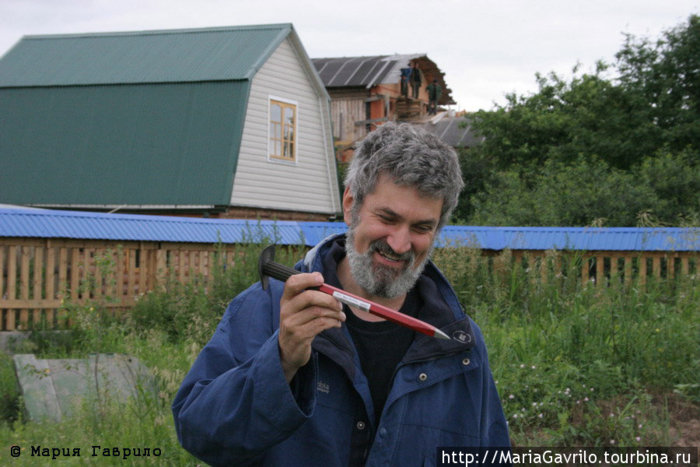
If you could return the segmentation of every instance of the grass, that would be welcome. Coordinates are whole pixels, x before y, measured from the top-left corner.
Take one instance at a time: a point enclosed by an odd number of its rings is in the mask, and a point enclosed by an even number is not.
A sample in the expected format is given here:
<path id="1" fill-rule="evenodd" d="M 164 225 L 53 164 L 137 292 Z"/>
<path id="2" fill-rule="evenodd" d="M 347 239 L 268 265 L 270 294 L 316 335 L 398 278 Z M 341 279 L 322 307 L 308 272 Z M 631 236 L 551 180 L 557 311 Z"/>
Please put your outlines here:
<path id="1" fill-rule="evenodd" d="M 700 321 L 698 277 L 684 276 L 671 280 L 650 280 L 643 286 L 637 283 L 613 283 L 604 288 L 580 284 L 579 261 L 571 259 L 544 283 L 535 269 L 516 265 L 508 254 L 488 258 L 473 250 L 436 250 L 435 260 L 452 282 L 464 306 L 483 330 L 490 353 L 490 361 L 515 444 L 522 446 L 653 446 L 683 443 L 682 436 L 673 426 L 678 410 L 695 417 L 700 411 Z M 66 306 L 74 324 L 67 338 L 49 341 L 36 334 L 19 351 L 36 353 L 40 358 L 84 357 L 95 352 L 133 354 L 149 367 L 159 387 L 155 394 L 144 391 L 125 406 L 107 402 L 86 401 L 75 415 L 56 424 L 26 420 L 10 357 L 0 354 L 0 436 L 6 447 L 17 445 L 23 449 L 19 458 L 9 459 L 9 449 L 0 449 L 0 465 L 37 465 L 31 448 L 80 448 L 81 457 L 61 457 L 65 464 L 110 463 L 122 465 L 198 465 L 197 461 L 178 446 L 169 405 L 192 362 L 212 333 L 229 299 L 255 280 L 259 246 L 253 244 L 241 250 L 240 267 L 226 270 L 222 266 L 208 281 L 203 278 L 184 285 L 172 279 L 159 291 L 143 296 L 125 320 L 115 320 L 96 303 Z M 277 261 L 291 265 L 300 252 L 279 250 Z M 130 449 L 127 459 L 124 448 Z"/>
<path id="2" fill-rule="evenodd" d="M 699 417 L 700 393 L 700 292 L 696 276 L 683 276 L 673 280 L 647 278 L 647 283 L 614 281 L 601 287 L 580 283 L 580 259 L 572 258 L 544 282 L 536 267 L 519 267 L 506 255 L 499 258 L 485 258 L 473 251 L 465 250 L 461 256 L 438 251 L 435 259 L 455 285 L 468 312 L 482 328 L 490 352 L 490 361 L 515 443 L 524 446 L 639 446 L 670 445 L 681 440 L 672 438 L 668 427 L 673 414 L 666 409 L 668 400 L 687 400 L 690 405 L 684 407 Z"/>

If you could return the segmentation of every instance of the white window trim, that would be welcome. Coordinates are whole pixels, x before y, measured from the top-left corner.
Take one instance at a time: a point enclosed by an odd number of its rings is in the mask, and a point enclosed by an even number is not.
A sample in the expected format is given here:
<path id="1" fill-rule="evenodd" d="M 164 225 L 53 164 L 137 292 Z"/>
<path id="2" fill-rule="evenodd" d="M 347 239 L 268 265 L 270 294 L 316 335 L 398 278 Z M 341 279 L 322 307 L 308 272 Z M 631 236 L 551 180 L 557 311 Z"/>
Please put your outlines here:
<path id="1" fill-rule="evenodd" d="M 296 166 L 299 161 L 299 153 L 298 148 L 300 139 L 299 136 L 299 121 L 300 109 L 297 101 L 272 95 L 268 95 L 268 99 L 267 124 L 266 122 L 267 132 L 266 148 L 267 154 L 267 162 Z M 271 141 L 270 126 L 271 108 L 272 100 L 295 106 L 295 137 L 293 149 L 294 151 L 293 160 L 289 160 L 277 157 L 271 157 L 270 143 Z"/>

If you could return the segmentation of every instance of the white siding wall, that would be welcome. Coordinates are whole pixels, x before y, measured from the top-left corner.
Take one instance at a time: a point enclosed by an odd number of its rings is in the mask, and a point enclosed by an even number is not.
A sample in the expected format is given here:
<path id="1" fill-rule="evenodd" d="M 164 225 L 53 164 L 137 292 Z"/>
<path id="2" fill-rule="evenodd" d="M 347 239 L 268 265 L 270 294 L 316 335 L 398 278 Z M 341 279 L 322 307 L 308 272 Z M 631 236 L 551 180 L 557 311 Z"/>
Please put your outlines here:
<path id="1" fill-rule="evenodd" d="M 326 99 L 318 95 L 289 39 L 285 39 L 253 79 L 231 200 L 231 205 L 240 206 L 332 214 L 340 210 L 337 184 L 327 117 L 322 112 L 328 113 Z M 271 96 L 297 102 L 297 151 L 295 163 L 268 160 L 268 116 L 269 100 Z"/>

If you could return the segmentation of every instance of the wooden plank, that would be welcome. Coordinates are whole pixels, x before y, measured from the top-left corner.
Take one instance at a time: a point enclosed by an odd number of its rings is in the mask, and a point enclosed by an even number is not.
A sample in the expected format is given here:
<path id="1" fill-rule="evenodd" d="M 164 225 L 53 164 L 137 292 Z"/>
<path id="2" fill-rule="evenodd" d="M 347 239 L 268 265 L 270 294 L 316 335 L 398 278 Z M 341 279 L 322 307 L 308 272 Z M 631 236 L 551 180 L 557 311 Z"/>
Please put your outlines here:
<path id="1" fill-rule="evenodd" d="M 184 283 L 185 281 L 186 268 L 185 261 L 186 253 L 182 250 L 178 251 L 176 267 L 178 271 L 178 277 L 179 281 Z"/>
<path id="2" fill-rule="evenodd" d="M 5 296 L 5 292 L 4 288 L 5 282 L 4 278 L 5 274 L 4 271 L 6 270 L 5 265 L 5 246 L 0 244 L 0 299 Z M 0 328 L 3 322 L 0 315 Z"/>
<path id="3" fill-rule="evenodd" d="M 118 271 L 123 270 L 123 266 L 119 267 L 119 252 L 111 248 L 107 250 L 107 252 L 110 261 L 106 279 L 106 289 L 105 294 L 111 300 L 117 300 L 119 297 L 117 293 L 118 288 L 117 281 Z"/>
<path id="4" fill-rule="evenodd" d="M 367 124 L 371 124 L 376 123 L 389 121 L 387 117 L 382 117 L 380 118 L 369 119 L 357 121 L 353 122 L 355 126 L 362 126 Z"/>
<path id="5" fill-rule="evenodd" d="M 633 273 L 633 260 L 632 256 L 628 255 L 626 255 L 624 261 L 624 268 L 625 284 L 629 284 L 631 282 Z"/>
<path id="6" fill-rule="evenodd" d="M 11 246 L 7 256 L 7 298 L 11 300 L 17 296 L 17 247 Z"/>
<path id="7" fill-rule="evenodd" d="M 60 297 L 65 298 L 64 295 L 66 293 L 69 286 L 67 282 L 68 264 L 68 253 L 66 247 L 60 247 L 59 252 L 58 282 L 57 291 Z"/>
<path id="8" fill-rule="evenodd" d="M 151 264 L 149 260 L 150 253 L 145 250 L 141 249 L 140 252 L 139 288 L 138 293 L 141 294 L 145 294 L 147 289 L 147 280 L 150 275 L 156 271 L 150 271 Z M 162 260 L 163 262 L 163 275 L 165 270 L 165 261 L 164 254 Z M 159 255 L 164 253 L 163 250 L 158 249 L 156 254 Z"/>
<path id="9" fill-rule="evenodd" d="M 96 277 L 95 273 L 97 269 L 96 261 L 97 249 L 95 248 L 90 248 L 85 250 L 84 260 L 85 264 L 82 280 L 84 285 L 83 288 L 85 292 L 84 300 L 89 300 L 95 296 L 96 282 Z"/>
<path id="10" fill-rule="evenodd" d="M 109 266 L 106 277 L 106 285 L 105 294 L 111 301 L 118 300 L 119 296 L 117 293 L 118 289 L 118 280 L 117 282 L 118 271 L 123 270 L 123 266 L 119 266 L 119 251 L 111 248 L 107 250 L 107 252 L 109 259 Z"/>
<path id="11" fill-rule="evenodd" d="M 199 269 L 199 254 L 197 250 L 193 250 L 189 252 L 188 265 L 188 280 L 190 281 L 194 280 L 197 276 Z"/>
<path id="12" fill-rule="evenodd" d="M 96 299 L 100 299 L 103 295 L 104 288 L 103 279 L 103 273 L 102 268 L 100 264 L 105 256 L 105 250 L 101 248 L 95 250 L 93 261 L 94 266 L 93 271 L 94 282 L 93 297 Z"/>
<path id="13" fill-rule="evenodd" d="M 67 280 L 68 272 L 68 249 L 64 246 L 60 246 L 59 249 L 58 283 L 57 288 L 57 297 L 60 301 L 62 306 L 65 299 L 66 301 L 69 287 Z M 56 320 L 60 326 L 61 325 L 66 316 L 67 312 L 61 305 L 56 314 Z"/>
<path id="14" fill-rule="evenodd" d="M 118 248 L 116 255 L 116 277 L 114 283 L 115 290 L 114 292 L 115 298 L 120 302 L 125 295 L 124 284 L 125 271 L 126 251 L 122 248 Z"/>
<path id="15" fill-rule="evenodd" d="M 605 269 L 605 257 L 600 254 L 595 257 L 596 263 L 596 286 L 602 286 L 606 284 Z"/>
<path id="16" fill-rule="evenodd" d="M 661 259 L 660 255 L 656 254 L 652 256 L 652 272 L 653 274 L 657 279 L 661 277 Z"/>
<path id="17" fill-rule="evenodd" d="M 7 289 L 6 296 L 8 300 L 12 300 L 16 298 L 17 251 L 17 247 L 11 244 L 8 251 L 8 256 L 7 269 L 8 273 L 7 280 Z M 15 330 L 16 326 L 16 317 L 14 311 L 10 310 L 5 315 L 5 323 L 4 330 L 11 331 Z"/>
<path id="18" fill-rule="evenodd" d="M 610 257 L 610 282 L 612 283 L 616 283 L 617 281 L 618 276 L 619 256 L 615 255 L 614 255 Z"/>
<path id="19" fill-rule="evenodd" d="M 206 278 L 211 276 L 209 271 L 210 267 L 209 262 L 210 252 L 205 250 L 199 251 L 199 271 L 202 276 Z"/>
<path id="20" fill-rule="evenodd" d="M 82 264 L 81 272 L 80 287 L 80 297 L 82 301 L 89 300 L 91 292 L 90 277 L 90 259 L 92 254 L 94 250 L 91 248 L 84 248 L 82 252 L 81 264 Z"/>
<path id="21" fill-rule="evenodd" d="M 22 246 L 21 249 L 20 290 L 20 299 L 25 300 L 29 300 L 29 280 L 30 258 L 30 246 Z M 22 329 L 27 329 L 29 315 L 28 313 L 28 309 L 20 309 L 20 324 Z"/>
<path id="22" fill-rule="evenodd" d="M 126 255 L 128 263 L 127 268 L 127 290 L 125 296 L 130 297 L 134 296 L 138 293 L 135 289 L 136 262 L 136 256 L 135 251 L 131 250 L 126 250 Z"/>
<path id="23" fill-rule="evenodd" d="M 28 246 L 22 246 L 20 254 L 20 298 L 25 299 L 29 299 L 29 285 L 30 253 Z"/>
<path id="24" fill-rule="evenodd" d="M 57 248 L 51 247 L 46 250 L 47 257 L 46 258 L 45 286 L 45 298 L 50 299 L 55 298 L 56 274 L 56 268 L 55 261 L 57 252 Z"/>
<path id="25" fill-rule="evenodd" d="M 43 295 L 43 278 L 44 258 L 45 248 L 38 246 L 34 248 L 34 257 L 33 278 L 32 296 L 36 299 L 41 299 Z"/>
<path id="26" fill-rule="evenodd" d="M 61 299 L 36 299 L 32 298 L 30 299 L 25 299 L 3 300 L 0 303 L 2 308 L 13 309 L 23 309 L 27 308 L 38 309 L 57 308 L 61 306 Z"/>
<path id="27" fill-rule="evenodd" d="M 144 260 L 147 266 L 145 272 L 145 280 L 143 290 L 144 294 L 153 289 L 159 284 L 164 284 L 164 280 L 168 277 L 167 265 L 162 271 L 162 277 L 157 276 L 157 263 L 158 259 L 157 254 L 158 250 L 154 250 L 152 251 L 147 251 L 145 254 Z"/>
<path id="28" fill-rule="evenodd" d="M 75 302 L 79 300 L 80 276 L 80 271 L 81 265 L 79 248 L 75 247 L 71 251 L 71 266 L 70 289 L 70 296 L 71 300 Z"/>
<path id="29" fill-rule="evenodd" d="M 36 246 L 34 249 L 33 288 L 33 298 L 36 300 L 41 300 L 43 293 L 43 282 L 42 277 L 43 273 L 44 261 L 43 257 L 45 248 L 42 246 Z M 35 308 L 32 313 L 32 323 L 35 325 L 41 322 L 41 311 Z"/>

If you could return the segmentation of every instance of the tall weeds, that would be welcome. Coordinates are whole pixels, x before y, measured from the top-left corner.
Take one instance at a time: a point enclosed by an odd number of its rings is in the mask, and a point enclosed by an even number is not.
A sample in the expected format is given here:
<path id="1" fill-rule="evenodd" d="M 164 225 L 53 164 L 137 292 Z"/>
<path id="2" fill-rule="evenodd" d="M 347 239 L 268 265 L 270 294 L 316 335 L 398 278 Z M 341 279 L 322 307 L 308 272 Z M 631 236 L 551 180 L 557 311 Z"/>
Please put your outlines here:
<path id="1" fill-rule="evenodd" d="M 476 250 L 463 250 L 459 256 L 444 250 L 436 253 L 435 260 L 455 287 L 467 311 L 482 329 L 489 349 L 491 365 L 515 438 L 527 443 L 534 429 L 547 428 L 554 441 L 565 443 L 615 444 L 626 438 L 626 444 L 672 441 L 655 438 L 651 440 L 622 423 L 612 424 L 610 420 L 593 423 L 601 405 L 624 394 L 635 408 L 644 407 L 648 413 L 649 394 L 677 392 L 698 404 L 700 400 L 700 296 L 697 276 L 687 275 L 671 279 L 606 280 L 604 284 L 583 283 L 581 279 L 582 256 L 567 257 L 551 252 L 547 254 L 544 274 L 541 260 L 532 258 L 517 263 L 509 253 L 494 257 L 483 256 Z M 588 427 L 582 431 L 570 430 L 574 419 Z"/>
<path id="2" fill-rule="evenodd" d="M 452 283 L 466 311 L 483 330 L 490 354 L 490 361 L 515 443 L 534 445 L 670 444 L 669 431 L 653 427 L 668 426 L 668 416 L 653 403 L 659 394 L 683 398 L 690 403 L 700 404 L 700 320 L 698 276 L 686 275 L 673 280 L 615 281 L 595 286 L 580 279 L 584 257 L 547 253 L 544 272 L 541 259 L 527 258 L 519 262 L 511 252 L 490 256 L 469 247 L 436 250 L 433 258 Z M 0 360 L 0 438 L 17 445 L 69 445 L 83 448 L 87 454 L 92 445 L 161 448 L 162 455 L 157 458 L 133 460 L 133 464 L 194 465 L 195 461 L 178 446 L 168 407 L 194 359 L 214 331 L 230 299 L 257 280 L 257 262 L 262 247 L 256 243 L 238 247 L 234 262 L 221 249 L 214 258 L 216 266 L 210 276 L 180 283 L 174 273 L 161 289 L 143 296 L 125 319 L 118 320 L 95 304 L 65 304 L 74 325 L 67 340 L 45 342 L 38 336 L 26 343 L 23 351 L 40 353 L 43 358 L 83 357 L 96 352 L 118 352 L 135 356 L 148 366 L 159 388 L 155 395 L 143 393 L 127 407 L 101 406 L 103 416 L 96 419 L 91 404 L 59 424 L 45 424 L 24 420 L 9 359 Z M 291 266 L 303 256 L 302 249 L 278 248 L 276 260 Z M 8 450 L 0 451 L 0 464 L 4 462 Z M 32 460 L 25 454 L 15 463 Z"/>

